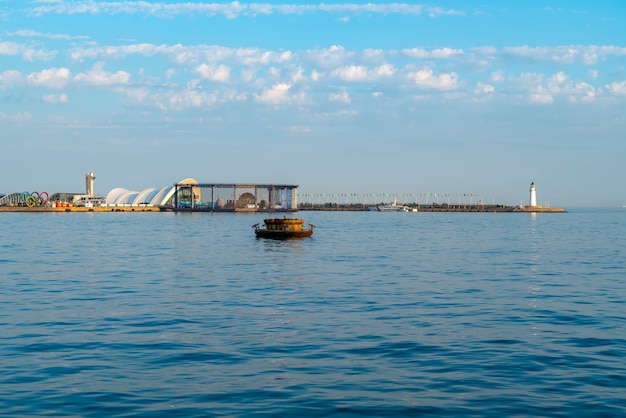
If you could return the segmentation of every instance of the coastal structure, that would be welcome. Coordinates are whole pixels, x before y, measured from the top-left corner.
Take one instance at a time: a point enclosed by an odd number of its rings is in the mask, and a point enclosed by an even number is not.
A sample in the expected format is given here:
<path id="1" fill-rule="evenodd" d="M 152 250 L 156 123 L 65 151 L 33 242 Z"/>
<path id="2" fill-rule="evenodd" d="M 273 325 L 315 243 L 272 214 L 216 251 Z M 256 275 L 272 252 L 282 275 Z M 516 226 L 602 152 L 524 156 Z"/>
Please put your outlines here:
<path id="1" fill-rule="evenodd" d="M 535 213 L 539 212 L 546 213 L 565 213 L 566 210 L 562 208 L 545 207 L 537 204 L 536 195 L 536 188 L 534 182 L 531 182 L 530 188 L 529 190 L 530 194 L 529 201 L 529 205 L 525 206 L 521 205 L 514 208 L 513 211 L 516 212 L 530 212 Z"/>
<path id="2" fill-rule="evenodd" d="M 277 184 L 222 183 L 199 183 L 195 181 L 179 182 L 173 186 L 173 198 L 165 206 L 174 211 L 201 211 L 260 212 L 289 212 L 298 210 L 297 185 Z"/>
<path id="3" fill-rule="evenodd" d="M 449 194 L 444 194 L 449 200 L 445 203 L 439 203 L 438 195 L 434 195 L 436 201 L 422 203 L 418 200 L 409 200 L 409 195 L 404 194 L 404 203 L 398 203 L 395 197 L 393 205 L 381 205 L 374 203 L 348 203 L 328 202 L 324 203 L 298 202 L 298 186 L 286 184 L 218 183 L 201 183 L 192 178 L 186 178 L 172 185 L 161 188 L 148 188 L 141 191 L 134 191 L 119 187 L 113 189 L 106 195 L 96 195 L 94 185 L 96 177 L 90 170 L 85 177 L 85 193 L 55 193 L 50 195 L 46 192 L 17 192 L 0 196 L 0 212 L 35 211 L 41 212 L 52 211 L 80 212 L 85 211 L 99 212 L 110 211 L 164 211 L 187 212 L 295 212 L 300 210 L 329 211 L 364 211 L 371 210 L 403 212 L 543 212 L 563 213 L 564 209 L 537 205 L 536 188 L 533 181 L 530 186 L 529 206 L 512 206 L 501 204 L 484 204 L 480 194 L 461 194 L 470 201 L 452 203 Z"/>
<path id="4" fill-rule="evenodd" d="M 92 171 L 89 171 L 85 177 L 85 194 L 81 195 L 74 195 L 71 202 L 72 206 L 79 207 L 85 207 L 89 208 L 101 206 L 106 200 L 106 196 L 98 196 L 94 194 L 94 182 L 96 178 Z"/>
<path id="5" fill-rule="evenodd" d="M 536 199 L 536 190 L 534 182 L 532 182 L 530 186 L 530 194 L 529 205 L 530 207 L 534 207 L 537 206 Z"/>
<path id="6" fill-rule="evenodd" d="M 90 170 L 85 177 L 85 193 L 55 193 L 50 195 L 46 192 L 16 192 L 0 197 L 0 211 L 99 211 L 199 211 L 248 212 L 284 212 L 297 211 L 298 205 L 297 194 L 298 186 L 281 184 L 200 183 L 192 178 L 186 178 L 172 185 L 161 188 L 148 188 L 141 191 L 134 191 L 119 187 L 113 189 L 106 195 L 96 195 L 94 187 L 95 175 Z"/>
<path id="7" fill-rule="evenodd" d="M 305 202 L 299 205 L 299 210 L 303 211 L 307 210 L 316 211 L 370 211 L 417 212 L 488 212 L 493 213 L 516 212 L 533 212 L 556 213 L 563 213 L 568 212 L 562 208 L 545 207 L 537 204 L 536 193 L 536 187 L 533 181 L 530 187 L 530 197 L 528 206 L 521 205 L 517 206 L 512 206 L 504 204 L 488 204 L 483 202 L 479 195 L 477 201 L 472 201 L 472 195 L 469 196 L 469 202 L 461 202 L 453 203 L 449 200 L 448 202 L 442 203 L 435 201 L 424 203 L 407 200 L 400 204 L 395 198 L 393 204 L 387 204 L 381 205 L 374 203 L 365 203 L 359 202 L 342 204 L 337 202 L 313 203 L 309 202 Z"/>
<path id="8" fill-rule="evenodd" d="M 93 172 L 89 171 L 86 175 L 86 195 L 91 196 L 95 195 L 94 194 L 94 181 L 96 178 Z"/>

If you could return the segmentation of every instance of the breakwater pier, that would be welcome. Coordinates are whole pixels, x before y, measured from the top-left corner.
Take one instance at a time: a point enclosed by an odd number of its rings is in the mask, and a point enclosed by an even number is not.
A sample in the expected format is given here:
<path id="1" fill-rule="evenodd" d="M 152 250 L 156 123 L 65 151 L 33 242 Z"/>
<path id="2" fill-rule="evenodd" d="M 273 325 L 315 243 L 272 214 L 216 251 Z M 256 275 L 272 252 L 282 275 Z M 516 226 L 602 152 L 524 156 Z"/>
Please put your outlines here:
<path id="1" fill-rule="evenodd" d="M 497 204 L 438 204 L 435 203 L 431 204 L 396 204 L 397 212 L 490 212 L 495 213 L 518 212 L 549 213 L 563 213 L 568 212 L 564 209 L 538 206 L 512 206 Z M 379 206 L 375 204 L 360 204 L 362 203 L 348 204 L 331 203 L 319 204 L 305 203 L 299 205 L 298 210 L 303 211 L 379 211 Z"/>
<path id="2" fill-rule="evenodd" d="M 560 208 L 511 206 L 487 204 L 468 205 L 428 204 L 418 205 L 398 205 L 398 212 L 486 212 L 496 213 L 517 212 L 548 213 L 566 213 L 565 209 Z M 64 207 L 36 207 L 14 206 L 0 206 L 0 213 L 8 212 L 54 213 L 77 212 L 170 212 L 174 211 L 183 212 L 212 212 L 202 208 L 194 209 L 190 208 L 182 209 L 176 209 L 169 207 L 143 206 L 90 207 L 78 207 L 74 206 Z M 348 212 L 369 211 L 378 211 L 377 205 L 329 203 L 325 204 L 302 204 L 294 211 L 344 211 Z M 254 212 L 256 210 L 242 210 L 241 212 Z M 231 210 L 230 212 L 240 212 Z"/>

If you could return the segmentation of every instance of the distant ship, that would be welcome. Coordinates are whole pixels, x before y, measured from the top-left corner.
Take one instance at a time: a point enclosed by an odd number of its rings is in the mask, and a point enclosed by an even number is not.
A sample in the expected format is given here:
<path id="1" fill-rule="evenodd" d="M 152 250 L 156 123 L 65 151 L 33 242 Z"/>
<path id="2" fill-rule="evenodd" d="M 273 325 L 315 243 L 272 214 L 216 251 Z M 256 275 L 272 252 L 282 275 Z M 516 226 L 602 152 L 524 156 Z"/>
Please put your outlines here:
<path id="1" fill-rule="evenodd" d="M 397 202 L 395 198 L 393 204 L 388 204 L 380 205 L 376 207 L 376 211 L 386 211 L 397 212 L 401 212 L 405 211 L 405 210 L 404 206 L 397 205 Z"/>

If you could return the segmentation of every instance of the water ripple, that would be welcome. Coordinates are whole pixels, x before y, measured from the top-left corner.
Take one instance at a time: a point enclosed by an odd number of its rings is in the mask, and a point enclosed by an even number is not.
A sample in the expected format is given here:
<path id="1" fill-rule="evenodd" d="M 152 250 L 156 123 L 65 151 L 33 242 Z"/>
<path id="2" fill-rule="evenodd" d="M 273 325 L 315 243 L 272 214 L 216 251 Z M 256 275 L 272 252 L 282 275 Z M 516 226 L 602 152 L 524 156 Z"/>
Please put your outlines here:
<path id="1" fill-rule="evenodd" d="M 312 239 L 282 242 L 255 239 L 249 226 L 262 220 L 263 215 L 201 214 L 73 214 L 30 216 L 16 214 L 0 231 L 0 356 L 0 409 L 6 416 L 187 416 L 440 416 L 626 416 L 626 316 L 626 256 L 624 212 L 573 212 L 560 216 L 510 214 L 343 213 L 305 212 L 300 215 L 318 226 Z"/>

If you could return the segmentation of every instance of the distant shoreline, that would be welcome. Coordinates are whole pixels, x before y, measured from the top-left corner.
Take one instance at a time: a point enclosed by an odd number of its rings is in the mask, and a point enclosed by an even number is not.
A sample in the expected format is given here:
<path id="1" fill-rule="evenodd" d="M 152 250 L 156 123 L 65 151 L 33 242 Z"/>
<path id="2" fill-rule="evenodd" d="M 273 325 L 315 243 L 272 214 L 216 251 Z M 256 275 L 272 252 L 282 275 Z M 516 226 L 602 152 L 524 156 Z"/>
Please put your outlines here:
<path id="1" fill-rule="evenodd" d="M 404 212 L 495 212 L 510 213 L 514 212 L 529 213 L 566 213 L 567 209 L 537 206 L 532 207 L 528 206 L 514 206 L 487 204 L 432 204 L 414 205 L 397 205 L 404 208 Z M 376 211 L 376 205 L 350 204 L 346 205 L 334 204 L 305 204 L 299 205 L 299 211 Z"/>
<path id="2" fill-rule="evenodd" d="M 566 209 L 536 206 L 535 207 L 525 206 L 488 205 L 476 204 L 467 205 L 459 204 L 430 204 L 428 205 L 403 205 L 399 211 L 410 212 L 457 212 L 461 213 L 472 212 L 512 213 L 516 212 L 525 213 L 566 213 Z M 201 209 L 196 210 L 187 208 L 179 208 L 148 206 L 82 207 L 36 207 L 14 206 L 0 206 L 0 212 L 58 213 L 77 212 L 212 212 L 211 210 Z M 298 209 L 290 212 L 303 211 L 344 211 L 348 212 L 369 211 L 377 211 L 376 205 L 351 204 L 343 205 L 331 203 L 325 204 L 305 204 L 299 205 Z M 214 212 L 251 213 L 272 213 L 277 211 L 247 210 L 217 210 Z"/>

